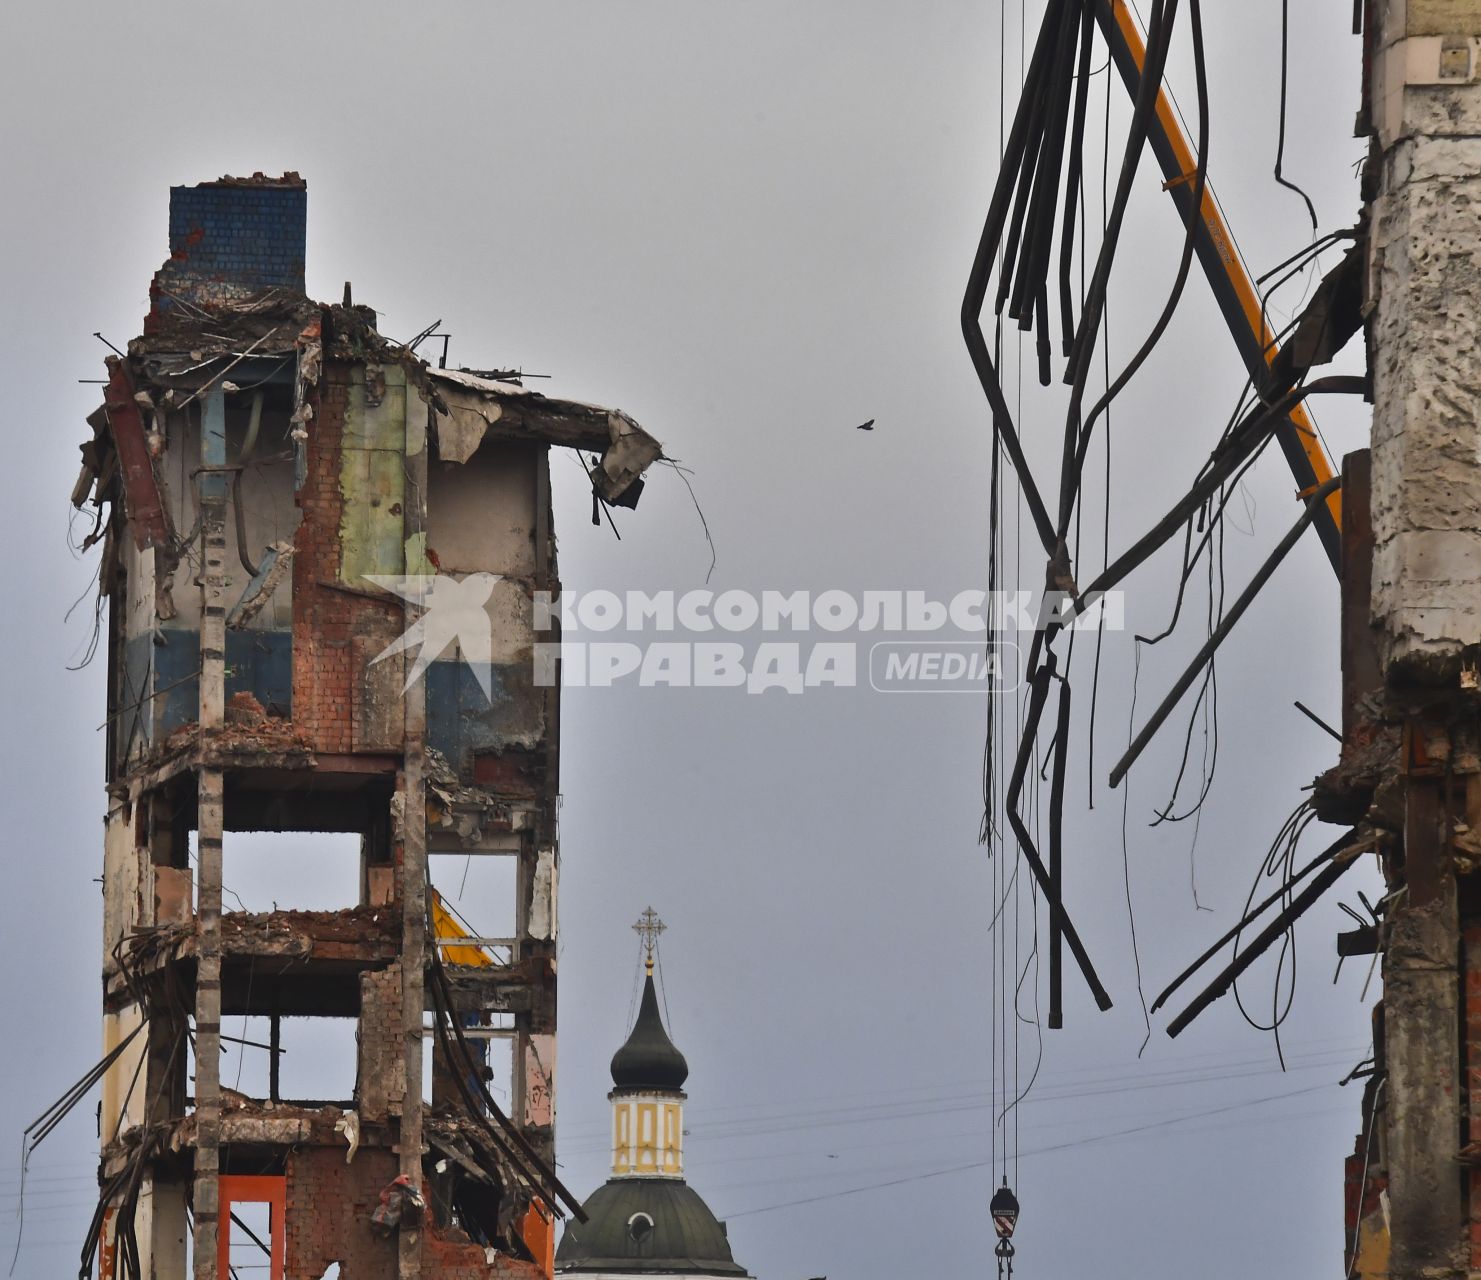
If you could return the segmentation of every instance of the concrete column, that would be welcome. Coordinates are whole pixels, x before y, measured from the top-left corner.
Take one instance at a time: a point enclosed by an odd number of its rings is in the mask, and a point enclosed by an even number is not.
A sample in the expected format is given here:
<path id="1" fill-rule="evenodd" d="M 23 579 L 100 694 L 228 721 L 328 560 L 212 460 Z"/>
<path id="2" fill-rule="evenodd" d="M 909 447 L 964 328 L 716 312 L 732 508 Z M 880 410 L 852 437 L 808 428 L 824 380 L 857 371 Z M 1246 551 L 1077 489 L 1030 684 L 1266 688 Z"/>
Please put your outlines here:
<path id="1" fill-rule="evenodd" d="M 1481 642 L 1481 380 L 1481 79 L 1477 79 L 1481 0 L 1374 0 L 1369 115 L 1378 146 L 1378 191 L 1372 205 L 1370 292 L 1374 391 L 1372 516 L 1375 542 L 1373 599 L 1390 677 L 1452 682 L 1462 647 Z"/>
<path id="2" fill-rule="evenodd" d="M 1402 853 L 1384 963 L 1385 1160 L 1387 1164 L 1392 1280 L 1430 1280 L 1468 1275 L 1470 1256 L 1465 1172 L 1458 1158 L 1463 1118 L 1459 917 L 1452 845 L 1450 753 L 1443 748 L 1459 710 L 1460 673 L 1469 648 L 1481 642 L 1481 163 L 1481 82 L 1477 79 L 1481 0 L 1369 0 L 1370 92 L 1367 107 L 1376 142 L 1369 271 L 1370 335 L 1374 396 L 1371 511 L 1373 542 L 1372 615 L 1391 718 L 1404 724 L 1403 756 L 1392 763 L 1405 788 Z"/>
<path id="3" fill-rule="evenodd" d="M 535 992 L 533 1004 L 517 1049 L 515 1061 L 522 1095 L 515 1113 L 516 1123 L 524 1124 L 531 1115 L 529 1069 L 531 1051 L 544 1055 L 541 1064 L 546 1094 L 542 1110 L 548 1114 L 548 1127 L 526 1134 L 539 1154 L 555 1169 L 557 978 L 555 960 L 558 943 L 560 861 L 559 856 L 557 808 L 559 794 L 560 716 L 560 684 L 558 679 L 544 691 L 548 743 L 546 772 L 533 848 L 523 851 L 532 854 L 530 892 L 520 891 L 527 915 L 519 931 L 522 939 L 530 932 L 532 894 L 538 891 L 542 861 L 548 890 L 543 933 L 538 941 L 551 961 L 542 989 Z M 541 450 L 536 469 L 535 506 L 536 552 L 536 589 L 557 594 L 560 589 L 550 484 L 550 449 Z M 561 640 L 558 621 L 552 620 L 553 632 L 536 638 L 547 643 Z M 527 954 L 532 948 L 523 940 L 521 945 Z"/>
<path id="4" fill-rule="evenodd" d="M 151 1178 L 146 1184 L 141 1200 L 137 1227 L 140 1231 L 141 1267 L 146 1280 L 160 1280 L 185 1276 L 187 1226 L 185 1184 Z"/>
<path id="5" fill-rule="evenodd" d="M 399 1134 L 399 1169 L 416 1187 L 422 1187 L 422 1076 L 424 1045 L 423 1020 L 426 1003 L 426 953 L 428 934 L 426 810 L 425 789 L 426 681 L 419 679 L 405 691 L 403 738 L 402 946 L 401 951 L 405 1086 Z M 405 527 L 408 551 L 407 573 L 427 573 L 421 549 L 425 539 L 427 499 L 426 426 L 430 409 L 408 386 L 407 399 Z M 421 1231 L 402 1229 L 399 1240 L 399 1280 L 414 1280 L 421 1276 Z M 421 611 L 409 601 L 405 606 L 405 624 L 409 629 Z"/>
<path id="6" fill-rule="evenodd" d="M 1391 1241 L 1390 1280 L 1425 1280 L 1466 1275 L 1469 1255 L 1464 1172 L 1456 1158 L 1461 1138 L 1461 1075 L 1459 941 L 1456 884 L 1448 851 L 1448 830 L 1442 780 L 1409 773 L 1404 839 L 1408 895 L 1396 912 L 1384 960 L 1386 1153 Z"/>
<path id="7" fill-rule="evenodd" d="M 217 1280 L 219 1191 L 221 963 L 222 857 L 224 825 L 222 769 L 204 766 L 198 770 L 198 956 L 195 1017 L 195 1106 L 197 1127 L 194 1196 L 194 1274 L 197 1280 Z M 225 395 L 218 383 L 204 397 L 202 451 L 204 468 L 199 479 L 203 545 L 199 696 L 199 727 L 203 742 L 224 723 L 225 635 L 226 474 L 217 468 L 225 467 Z"/>

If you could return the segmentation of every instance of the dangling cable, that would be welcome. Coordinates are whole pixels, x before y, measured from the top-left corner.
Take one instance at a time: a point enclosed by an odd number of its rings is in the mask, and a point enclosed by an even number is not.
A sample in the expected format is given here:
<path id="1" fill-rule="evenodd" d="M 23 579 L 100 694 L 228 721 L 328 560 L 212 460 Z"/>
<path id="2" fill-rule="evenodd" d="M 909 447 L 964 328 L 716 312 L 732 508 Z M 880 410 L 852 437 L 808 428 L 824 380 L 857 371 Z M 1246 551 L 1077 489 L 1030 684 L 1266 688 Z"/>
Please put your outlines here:
<path id="1" fill-rule="evenodd" d="M 1298 194 L 1305 203 L 1311 220 L 1313 235 L 1317 233 L 1319 224 L 1314 205 L 1308 194 L 1299 186 L 1285 178 L 1282 173 L 1286 130 L 1288 69 L 1289 0 L 1281 0 L 1280 78 L 1278 141 L 1274 172 L 1274 179 L 1280 185 Z"/>
<path id="2" fill-rule="evenodd" d="M 1138 998 L 1144 1021 L 1144 1038 L 1138 1052 L 1140 1058 L 1151 1038 L 1150 1016 L 1144 990 L 1132 894 L 1128 839 L 1129 795 L 1130 787 L 1123 791 L 1120 829 L 1125 899 Z M 1131 706 L 1128 715 L 1128 740 L 1134 731 L 1137 693 L 1140 671 L 1140 646 L 1133 640 L 1134 669 L 1131 693 Z"/>
<path id="3" fill-rule="evenodd" d="M 1087 747 L 1087 803 L 1090 810 L 1094 807 L 1095 748 L 1099 682 L 1105 627 L 1105 610 L 1102 606 L 1097 621 L 1097 633 L 1093 671 Z M 1108 403 L 1105 410 L 1103 507 L 1102 516 L 1102 574 L 1109 564 L 1112 425 L 1111 407 Z M 1105 238 L 1108 222 L 1108 189 L 1111 95 L 1111 77 L 1108 73 L 1103 111 L 1103 128 L 1100 193 L 1101 235 Z M 1104 389 L 1109 390 L 1110 379 L 1111 311 L 1108 297 L 1104 311 L 1102 349 L 1102 372 Z"/>

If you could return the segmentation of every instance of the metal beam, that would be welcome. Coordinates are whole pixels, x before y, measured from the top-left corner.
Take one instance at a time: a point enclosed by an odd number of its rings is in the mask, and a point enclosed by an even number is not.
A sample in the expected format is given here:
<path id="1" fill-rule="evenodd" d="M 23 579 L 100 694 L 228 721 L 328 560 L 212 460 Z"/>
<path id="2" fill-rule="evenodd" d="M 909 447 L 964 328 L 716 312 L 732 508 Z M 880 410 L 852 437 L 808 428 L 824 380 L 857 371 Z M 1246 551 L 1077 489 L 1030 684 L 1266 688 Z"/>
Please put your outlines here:
<path id="1" fill-rule="evenodd" d="M 143 418 L 135 398 L 135 390 L 127 365 L 117 357 L 108 357 L 109 380 L 105 390 L 105 408 L 108 425 L 118 457 L 128 519 L 136 547 L 169 547 L 173 536 L 169 515 L 165 510 L 147 444 Z"/>
<path id="2" fill-rule="evenodd" d="M 1194 210 L 1192 180 L 1198 162 L 1181 128 L 1167 91 L 1160 87 L 1154 116 L 1148 123 L 1148 141 L 1165 177 L 1165 185 L 1185 225 L 1193 224 L 1196 254 L 1252 381 L 1258 388 L 1280 348 L 1263 314 L 1260 297 L 1239 256 L 1235 242 L 1222 217 L 1211 184 L 1206 183 L 1201 208 Z M 1299 497 L 1305 498 L 1333 477 L 1333 470 L 1304 406 L 1297 404 L 1281 422 L 1275 435 L 1295 479 Z M 1137 22 L 1125 0 L 1096 0 L 1096 18 L 1115 64 L 1135 101 L 1147 50 Z M 1335 572 L 1341 571 L 1341 490 L 1330 492 L 1315 526 Z"/>

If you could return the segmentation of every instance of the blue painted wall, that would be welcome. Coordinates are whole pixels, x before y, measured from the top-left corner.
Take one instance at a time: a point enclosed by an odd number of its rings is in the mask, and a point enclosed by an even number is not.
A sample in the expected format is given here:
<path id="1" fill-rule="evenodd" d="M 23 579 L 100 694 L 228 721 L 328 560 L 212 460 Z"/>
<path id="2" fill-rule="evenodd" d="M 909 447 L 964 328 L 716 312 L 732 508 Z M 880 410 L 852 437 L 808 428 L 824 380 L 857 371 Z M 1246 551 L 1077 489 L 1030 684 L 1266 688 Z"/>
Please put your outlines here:
<path id="1" fill-rule="evenodd" d="M 427 671 L 427 741 L 463 775 L 471 774 L 474 752 L 513 746 L 532 747 L 543 739 L 543 690 L 535 687 L 529 662 L 492 666 L 491 679 L 492 700 L 485 695 L 470 667 L 462 660 L 434 661 Z"/>
<path id="2" fill-rule="evenodd" d="M 132 637 L 125 648 L 125 666 L 129 687 L 120 703 L 127 707 L 137 700 L 152 663 L 153 677 L 150 689 L 163 691 L 153 702 L 153 716 L 144 715 L 135 737 L 146 733 L 149 720 L 162 737 L 197 718 L 199 703 L 198 679 L 194 675 L 199 666 L 199 634 L 193 630 L 165 629 L 160 632 L 165 644 L 155 644 L 149 635 Z M 291 715 L 292 672 L 291 631 L 228 631 L 226 643 L 226 697 L 242 691 L 249 691 L 267 711 L 286 717 Z M 130 734 L 133 715 L 125 714 L 117 736 L 121 744 Z"/>
<path id="3" fill-rule="evenodd" d="M 470 774 L 475 751 L 537 746 L 544 738 L 544 690 L 535 687 L 529 663 L 494 665 L 491 674 L 492 701 L 485 696 L 471 669 L 462 660 L 433 662 L 427 672 L 427 741 L 464 775 Z M 160 633 L 165 643 L 157 644 L 148 636 L 135 636 L 125 646 L 124 665 L 127 687 L 119 700 L 121 706 L 132 706 L 149 690 L 161 691 L 137 719 L 131 711 L 121 718 L 117 741 L 158 741 L 181 725 L 195 721 L 198 714 L 199 635 L 195 630 L 165 629 Z M 271 715 L 292 717 L 292 636 L 290 631 L 228 631 L 226 644 L 227 696 L 248 690 Z"/>
<path id="4" fill-rule="evenodd" d="M 175 306 L 168 294 L 204 305 L 275 287 L 303 293 L 306 222 L 306 189 L 301 186 L 207 185 L 171 188 L 169 229 L 171 258 L 156 276 L 155 309 L 166 312 Z"/>

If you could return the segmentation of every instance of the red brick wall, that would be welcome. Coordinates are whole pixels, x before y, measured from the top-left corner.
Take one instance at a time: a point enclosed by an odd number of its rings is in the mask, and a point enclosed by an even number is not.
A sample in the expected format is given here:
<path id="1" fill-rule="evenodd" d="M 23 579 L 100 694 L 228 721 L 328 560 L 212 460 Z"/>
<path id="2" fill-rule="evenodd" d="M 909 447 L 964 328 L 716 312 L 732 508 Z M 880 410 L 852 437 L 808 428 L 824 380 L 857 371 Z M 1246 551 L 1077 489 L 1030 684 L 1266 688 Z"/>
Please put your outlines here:
<path id="1" fill-rule="evenodd" d="M 293 721 L 317 752 L 346 753 L 355 750 L 355 690 L 364 673 L 356 669 L 356 633 L 394 636 L 401 630 L 401 607 L 321 585 L 338 582 L 341 568 L 340 529 L 343 507 L 341 484 L 341 444 L 349 399 L 350 366 L 343 362 L 326 362 L 309 434 L 306 479 L 296 498 L 304 517 L 295 536 L 296 555 L 293 572 Z"/>
<path id="2" fill-rule="evenodd" d="M 318 584 L 337 580 L 340 568 L 339 532 L 342 508 L 340 484 L 340 448 L 349 394 L 348 368 L 344 364 L 325 363 L 314 417 L 310 420 L 306 479 L 296 498 L 304 516 L 295 537 L 293 597 L 293 721 L 319 752 L 349 752 L 351 741 L 350 621 L 354 600 Z"/>
<path id="3" fill-rule="evenodd" d="M 398 1273 L 396 1238 L 383 1238 L 371 1229 L 370 1219 L 385 1186 L 398 1175 L 397 1157 L 387 1150 L 361 1149 L 348 1165 L 342 1148 L 306 1148 L 291 1154 L 287 1166 L 287 1229 L 285 1255 L 285 1274 L 293 1280 L 316 1280 L 337 1260 L 345 1280 L 394 1280 Z"/>
<path id="4" fill-rule="evenodd" d="M 538 1265 L 503 1255 L 495 1255 L 493 1262 L 487 1261 L 484 1248 L 466 1241 L 460 1232 L 450 1232 L 446 1237 L 435 1230 L 424 1235 L 423 1275 L 430 1280 L 543 1280 L 544 1273 Z"/>
<path id="5" fill-rule="evenodd" d="M 371 1122 L 383 1121 L 391 1114 L 400 1114 L 405 1088 L 404 1041 L 402 1035 L 402 970 L 399 962 L 384 970 L 364 973 L 361 977 L 361 1010 L 359 1026 L 359 1056 L 357 1096 L 362 1119 Z"/>
<path id="6" fill-rule="evenodd" d="M 314 1147 L 297 1150 L 289 1157 L 287 1171 L 287 1227 L 285 1269 L 288 1280 L 316 1280 L 337 1260 L 344 1280 L 394 1280 L 398 1272 L 396 1235 L 384 1238 L 371 1229 L 370 1219 L 382 1191 L 398 1174 L 397 1158 L 389 1151 L 362 1148 L 352 1163 L 345 1163 L 343 1148 Z M 543 1274 L 538 1266 L 499 1254 L 488 1262 L 484 1247 L 470 1243 L 458 1230 L 443 1231 L 429 1225 L 423 1232 L 423 1276 L 428 1280 L 540 1280 Z"/>

